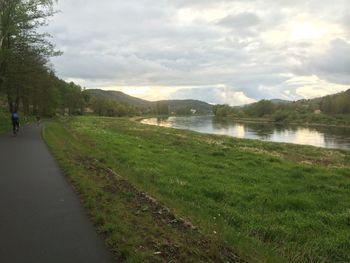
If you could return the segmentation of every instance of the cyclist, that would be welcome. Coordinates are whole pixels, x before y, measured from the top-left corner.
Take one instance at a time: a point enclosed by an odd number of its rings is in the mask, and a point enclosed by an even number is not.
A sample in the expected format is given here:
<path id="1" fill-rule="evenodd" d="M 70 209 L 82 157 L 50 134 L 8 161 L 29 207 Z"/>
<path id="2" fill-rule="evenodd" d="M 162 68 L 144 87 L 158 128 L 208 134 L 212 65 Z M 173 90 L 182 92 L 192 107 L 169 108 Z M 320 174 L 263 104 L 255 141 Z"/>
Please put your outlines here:
<path id="1" fill-rule="evenodd" d="M 14 135 L 18 135 L 17 134 L 19 131 L 19 117 L 16 111 L 14 111 L 13 113 L 12 111 L 11 118 L 11 119 L 13 127 L 13 131 Z"/>

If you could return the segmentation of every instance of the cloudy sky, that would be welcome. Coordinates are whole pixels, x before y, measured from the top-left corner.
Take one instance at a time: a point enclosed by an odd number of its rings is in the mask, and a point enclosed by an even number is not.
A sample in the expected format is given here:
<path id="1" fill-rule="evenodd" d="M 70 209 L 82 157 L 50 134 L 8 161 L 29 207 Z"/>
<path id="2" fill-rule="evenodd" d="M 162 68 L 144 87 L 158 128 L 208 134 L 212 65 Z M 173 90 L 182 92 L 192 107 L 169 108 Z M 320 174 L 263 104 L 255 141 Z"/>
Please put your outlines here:
<path id="1" fill-rule="evenodd" d="M 102 0 L 59 0 L 56 8 L 60 11 L 51 21 L 47 30 L 53 35 L 53 40 L 64 55 L 52 60 L 58 76 L 66 80 L 71 80 L 87 88 L 98 88 L 122 91 L 132 95 L 151 100 L 172 98 L 177 99 L 193 98 L 213 103 L 226 103 L 232 105 L 239 105 L 265 98 L 297 99 L 315 97 L 350 89 L 350 0 L 156 0 Z"/>

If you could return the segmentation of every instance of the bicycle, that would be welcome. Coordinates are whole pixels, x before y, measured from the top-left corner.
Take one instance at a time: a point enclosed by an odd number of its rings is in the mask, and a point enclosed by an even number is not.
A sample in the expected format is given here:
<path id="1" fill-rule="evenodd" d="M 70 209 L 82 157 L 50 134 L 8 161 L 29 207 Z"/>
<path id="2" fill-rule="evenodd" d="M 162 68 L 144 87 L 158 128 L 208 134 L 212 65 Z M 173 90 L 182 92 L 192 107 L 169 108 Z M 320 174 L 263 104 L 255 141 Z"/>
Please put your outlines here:
<path id="1" fill-rule="evenodd" d="M 17 135 L 19 132 L 19 122 L 13 122 L 13 132 L 14 136 L 18 136 Z"/>

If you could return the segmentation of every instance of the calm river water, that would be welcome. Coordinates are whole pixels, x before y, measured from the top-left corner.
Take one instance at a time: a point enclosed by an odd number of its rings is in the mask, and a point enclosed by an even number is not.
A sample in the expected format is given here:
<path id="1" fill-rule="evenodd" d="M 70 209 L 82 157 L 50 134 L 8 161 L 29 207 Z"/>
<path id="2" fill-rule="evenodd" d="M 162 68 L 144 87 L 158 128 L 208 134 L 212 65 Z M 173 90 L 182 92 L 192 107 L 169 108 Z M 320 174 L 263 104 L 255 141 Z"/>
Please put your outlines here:
<path id="1" fill-rule="evenodd" d="M 286 126 L 268 123 L 246 123 L 231 121 L 219 120 L 211 116 L 193 116 L 191 117 L 185 117 L 153 118 L 142 120 L 142 123 L 180 129 L 187 129 L 203 133 L 207 133 L 232 136 L 233 137 L 251 139 L 257 139 L 266 141 L 281 142 L 316 146 L 326 148 L 332 148 L 350 150 L 350 128 L 336 127 L 307 127 L 290 125 Z"/>

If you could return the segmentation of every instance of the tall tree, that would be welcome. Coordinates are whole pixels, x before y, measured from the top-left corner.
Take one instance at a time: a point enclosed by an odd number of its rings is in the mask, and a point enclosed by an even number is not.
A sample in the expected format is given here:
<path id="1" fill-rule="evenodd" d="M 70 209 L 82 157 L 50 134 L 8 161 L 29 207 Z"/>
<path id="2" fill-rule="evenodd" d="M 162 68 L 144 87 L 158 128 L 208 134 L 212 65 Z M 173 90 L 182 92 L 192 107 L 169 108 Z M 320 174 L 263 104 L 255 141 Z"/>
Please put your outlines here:
<path id="1" fill-rule="evenodd" d="M 17 111 L 21 100 L 26 93 L 24 92 L 26 75 L 31 74 L 30 67 L 33 61 L 39 62 L 41 69 L 45 71 L 46 58 L 55 54 L 53 46 L 47 39 L 47 34 L 38 33 L 38 28 L 46 24 L 47 18 L 53 14 L 52 4 L 52 0 L 0 0 L 0 88 L 6 92 L 10 111 Z"/>

